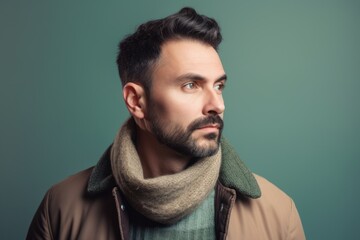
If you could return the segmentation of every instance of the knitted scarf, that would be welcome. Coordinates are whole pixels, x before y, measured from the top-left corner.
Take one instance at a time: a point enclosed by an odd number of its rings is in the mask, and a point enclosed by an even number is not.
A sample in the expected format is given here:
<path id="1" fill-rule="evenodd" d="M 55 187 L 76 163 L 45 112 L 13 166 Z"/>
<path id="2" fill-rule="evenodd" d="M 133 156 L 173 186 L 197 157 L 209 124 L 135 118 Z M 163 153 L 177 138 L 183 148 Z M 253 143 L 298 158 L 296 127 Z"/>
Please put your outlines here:
<path id="1" fill-rule="evenodd" d="M 111 164 L 113 175 L 119 187 L 125 196 L 126 200 L 130 203 L 133 208 L 146 217 L 156 222 L 164 224 L 171 224 L 176 222 L 193 211 L 208 195 L 214 187 L 218 178 L 221 162 L 221 148 L 215 155 L 205 158 L 199 159 L 193 164 L 179 173 L 146 179 L 144 178 L 141 163 L 132 138 L 135 133 L 135 124 L 132 120 L 128 120 L 120 129 L 115 139 L 111 152 Z"/>

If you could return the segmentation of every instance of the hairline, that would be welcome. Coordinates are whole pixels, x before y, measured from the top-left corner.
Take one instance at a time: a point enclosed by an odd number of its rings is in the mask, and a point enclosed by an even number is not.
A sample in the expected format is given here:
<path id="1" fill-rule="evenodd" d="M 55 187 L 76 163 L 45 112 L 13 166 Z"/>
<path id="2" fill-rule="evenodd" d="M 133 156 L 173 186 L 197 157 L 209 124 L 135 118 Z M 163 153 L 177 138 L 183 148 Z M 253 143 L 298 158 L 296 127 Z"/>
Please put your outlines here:
<path id="1" fill-rule="evenodd" d="M 207 42 L 204 40 L 188 36 L 183 36 L 179 34 L 176 35 L 163 41 L 160 46 L 160 52 L 156 59 L 152 59 L 150 64 L 148 66 L 148 70 L 146 71 L 144 84 L 142 81 L 136 80 L 130 80 L 126 82 L 134 82 L 139 84 L 143 87 L 146 94 L 150 97 L 151 93 L 153 78 L 153 74 L 156 69 L 159 65 L 160 59 L 163 53 L 163 49 L 164 45 L 170 42 L 186 41 L 190 41 L 200 43 L 206 46 L 210 46 L 211 47 L 217 52 L 218 52 L 217 48 L 216 48 L 211 44 Z"/>

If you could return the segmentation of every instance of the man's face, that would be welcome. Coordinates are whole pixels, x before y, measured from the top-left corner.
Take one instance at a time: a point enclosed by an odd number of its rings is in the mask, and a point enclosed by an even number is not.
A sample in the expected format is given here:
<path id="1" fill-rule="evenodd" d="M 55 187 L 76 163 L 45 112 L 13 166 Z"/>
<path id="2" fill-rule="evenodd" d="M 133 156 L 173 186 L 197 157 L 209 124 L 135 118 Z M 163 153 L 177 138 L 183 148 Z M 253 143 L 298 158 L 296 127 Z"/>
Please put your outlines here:
<path id="1" fill-rule="evenodd" d="M 185 156 L 198 157 L 205 157 L 210 156 L 216 153 L 219 147 L 219 143 L 223 125 L 223 113 L 225 108 L 222 93 L 226 78 L 226 76 L 219 57 L 216 51 L 210 46 L 194 40 L 174 40 L 166 42 L 163 46 L 161 54 L 152 76 L 152 84 L 148 100 L 147 111 L 148 112 L 147 119 L 151 130 L 158 141 Z"/>

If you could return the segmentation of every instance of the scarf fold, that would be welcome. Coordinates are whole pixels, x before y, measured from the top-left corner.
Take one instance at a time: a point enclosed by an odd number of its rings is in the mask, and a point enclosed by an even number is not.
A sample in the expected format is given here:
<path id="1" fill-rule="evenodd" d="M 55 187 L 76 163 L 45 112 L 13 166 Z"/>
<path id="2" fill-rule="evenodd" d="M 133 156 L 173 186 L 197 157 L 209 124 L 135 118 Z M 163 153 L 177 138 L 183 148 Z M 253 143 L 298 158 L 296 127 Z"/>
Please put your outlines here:
<path id="1" fill-rule="evenodd" d="M 215 155 L 208 157 L 199 159 L 193 164 L 179 173 L 146 179 L 143 176 L 143 172 L 140 160 L 136 149 L 132 139 L 135 133 L 135 124 L 131 118 L 120 129 L 116 137 L 111 150 L 111 166 L 114 177 L 119 187 L 125 196 L 126 200 L 130 203 L 133 208 L 146 217 L 156 222 L 164 224 L 173 224 L 192 212 L 208 195 L 214 187 L 218 178 L 221 162 L 221 148 Z"/>

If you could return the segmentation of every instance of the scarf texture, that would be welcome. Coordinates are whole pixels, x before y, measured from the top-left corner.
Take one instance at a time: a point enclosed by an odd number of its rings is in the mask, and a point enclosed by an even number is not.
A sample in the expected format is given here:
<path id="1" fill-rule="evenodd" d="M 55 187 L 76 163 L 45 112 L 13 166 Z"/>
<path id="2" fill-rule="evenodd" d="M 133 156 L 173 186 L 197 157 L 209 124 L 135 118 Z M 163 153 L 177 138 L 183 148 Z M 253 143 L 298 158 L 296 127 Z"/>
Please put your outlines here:
<path id="1" fill-rule="evenodd" d="M 145 179 L 138 154 L 132 138 L 135 134 L 135 122 L 131 119 L 120 128 L 111 150 L 111 168 L 116 182 L 123 193 L 126 199 L 133 208 L 146 217 L 156 222 L 164 224 L 173 224 L 189 214 L 197 207 L 198 207 L 213 189 L 219 176 L 221 161 L 221 147 L 215 155 L 208 157 L 199 159 L 193 164 L 181 172 L 174 174 Z"/>

